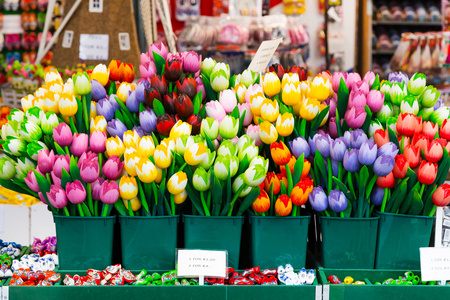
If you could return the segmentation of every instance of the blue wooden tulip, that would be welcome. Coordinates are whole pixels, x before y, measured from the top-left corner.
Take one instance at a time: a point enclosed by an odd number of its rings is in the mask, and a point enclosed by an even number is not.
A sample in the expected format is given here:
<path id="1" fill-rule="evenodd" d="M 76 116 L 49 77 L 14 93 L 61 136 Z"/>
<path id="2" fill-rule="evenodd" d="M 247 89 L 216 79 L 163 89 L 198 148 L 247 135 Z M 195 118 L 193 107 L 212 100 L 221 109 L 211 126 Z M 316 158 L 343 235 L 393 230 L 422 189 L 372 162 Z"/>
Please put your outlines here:
<path id="1" fill-rule="evenodd" d="M 333 190 L 332 189 L 328 198 L 330 208 L 335 212 L 338 213 L 343 212 L 347 207 L 347 200 L 343 192 L 337 189 Z"/>
<path id="2" fill-rule="evenodd" d="M 350 149 L 352 150 L 346 150 L 345 155 L 344 153 L 343 165 L 345 170 L 349 172 L 355 172 L 359 170 L 360 166 L 360 164 L 358 158 L 359 150 L 355 149 Z"/>
<path id="3" fill-rule="evenodd" d="M 395 159 L 388 155 L 383 155 L 378 157 L 375 161 L 373 168 L 374 172 L 377 176 L 383 177 L 388 175 L 393 170 L 395 163 Z"/>

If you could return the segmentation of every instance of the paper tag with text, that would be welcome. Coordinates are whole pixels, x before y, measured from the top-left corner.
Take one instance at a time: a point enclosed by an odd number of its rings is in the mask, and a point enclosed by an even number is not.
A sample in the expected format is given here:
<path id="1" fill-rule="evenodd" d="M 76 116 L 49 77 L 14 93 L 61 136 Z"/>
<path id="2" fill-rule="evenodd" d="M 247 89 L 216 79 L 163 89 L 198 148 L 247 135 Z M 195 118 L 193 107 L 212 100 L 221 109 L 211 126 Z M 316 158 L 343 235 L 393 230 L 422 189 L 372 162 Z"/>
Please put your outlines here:
<path id="1" fill-rule="evenodd" d="M 64 33 L 64 35 L 62 45 L 63 48 L 71 48 L 72 46 L 73 39 L 74 35 L 74 31 L 68 30 L 67 29 Z"/>
<path id="2" fill-rule="evenodd" d="M 177 249 L 177 277 L 198 277 L 203 276 L 212 277 L 225 278 L 227 274 L 227 251 L 198 250 Z"/>
<path id="3" fill-rule="evenodd" d="M 250 70 L 257 73 L 264 72 L 273 55 L 281 42 L 282 42 L 283 38 L 278 38 L 278 39 L 266 41 L 263 41 L 259 47 L 255 55 L 248 68 Z"/>
<path id="4" fill-rule="evenodd" d="M 438 247 L 424 247 L 420 249 L 420 255 L 421 273 L 422 281 L 429 281 L 450 280 L 450 248 Z"/>
<path id="5" fill-rule="evenodd" d="M 108 60 L 109 48 L 109 35 L 105 34 L 80 34 L 79 58 L 83 60 Z"/>

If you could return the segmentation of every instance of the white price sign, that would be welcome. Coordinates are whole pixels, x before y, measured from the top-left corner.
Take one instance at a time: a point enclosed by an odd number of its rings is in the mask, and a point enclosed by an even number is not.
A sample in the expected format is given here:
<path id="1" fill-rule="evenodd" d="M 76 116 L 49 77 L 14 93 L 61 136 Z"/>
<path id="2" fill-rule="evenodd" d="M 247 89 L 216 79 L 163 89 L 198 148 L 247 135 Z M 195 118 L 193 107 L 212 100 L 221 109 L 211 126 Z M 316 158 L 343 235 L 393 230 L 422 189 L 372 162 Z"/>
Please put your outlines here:
<path id="1" fill-rule="evenodd" d="M 266 41 L 263 41 L 259 47 L 255 55 L 248 68 L 250 70 L 257 73 L 264 72 L 273 55 L 281 42 L 282 42 L 283 38 L 278 38 L 278 39 Z"/>
<path id="2" fill-rule="evenodd" d="M 83 60 L 108 60 L 109 42 L 109 35 L 105 34 L 80 34 L 79 58 Z"/>
<path id="3" fill-rule="evenodd" d="M 197 250 L 179 249 L 177 252 L 178 261 L 177 266 L 177 277 L 217 277 L 225 278 L 227 270 L 227 251 Z"/>
<path id="4" fill-rule="evenodd" d="M 445 248 L 435 247 L 437 248 L 429 247 L 420 248 L 420 253 L 421 273 L 423 281 L 429 281 L 450 280 L 450 248 Z"/>

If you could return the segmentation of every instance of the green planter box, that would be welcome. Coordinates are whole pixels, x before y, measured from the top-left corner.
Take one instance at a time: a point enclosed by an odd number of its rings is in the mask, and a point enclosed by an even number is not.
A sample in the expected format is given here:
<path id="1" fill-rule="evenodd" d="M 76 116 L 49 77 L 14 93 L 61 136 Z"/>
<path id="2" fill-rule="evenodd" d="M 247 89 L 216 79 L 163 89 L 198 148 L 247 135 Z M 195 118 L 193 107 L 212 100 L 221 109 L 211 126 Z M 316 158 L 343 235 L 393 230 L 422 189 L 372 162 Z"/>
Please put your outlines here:
<path id="1" fill-rule="evenodd" d="M 430 242 L 431 233 L 435 217 L 419 216 L 413 216 L 397 214 L 377 212 L 380 217 L 378 229 L 377 247 L 375 269 L 420 269 L 420 247 L 428 247 Z"/>
<path id="2" fill-rule="evenodd" d="M 56 229 L 57 243 L 57 250 L 59 262 L 59 268 L 67 270 L 86 270 L 91 268 L 102 270 L 112 264 L 113 239 L 114 225 L 116 218 L 115 216 L 107 217 L 76 217 L 54 216 L 54 221 Z"/>
<path id="3" fill-rule="evenodd" d="M 175 256 L 177 245 L 177 228 L 179 216 L 134 217 L 126 216 L 119 216 L 121 238 L 122 260 L 122 264 L 124 268 L 132 270 L 142 269 L 153 270 L 170 270 L 175 269 Z"/>
<path id="4" fill-rule="evenodd" d="M 270 217 L 250 216 L 251 234 L 251 251 L 250 260 L 252 266 L 260 266 L 260 268 L 275 268 L 280 265 L 290 264 L 295 268 L 300 268 L 305 267 L 307 245 L 308 229 L 310 221 L 310 216 L 292 217 Z"/>
<path id="5" fill-rule="evenodd" d="M 239 268 L 239 260 L 242 228 L 244 221 L 244 217 L 214 217 L 183 215 L 184 225 L 185 249 L 191 249 L 214 250 L 227 250 L 228 254 L 228 266 L 237 269 Z"/>
<path id="6" fill-rule="evenodd" d="M 391 299 L 412 299 L 416 300 L 421 299 L 447 299 L 450 292 L 450 285 L 444 286 L 429 286 L 425 285 L 411 286 L 379 285 L 374 285 L 375 282 L 381 282 L 389 278 L 397 278 L 404 275 L 407 270 L 403 271 L 389 270 L 353 270 L 331 269 L 320 269 L 318 273 L 319 283 L 323 285 L 323 299 L 335 299 L 346 300 L 361 299 L 368 300 Z M 328 284 L 327 278 L 331 275 L 335 275 L 342 280 L 347 276 L 351 276 L 355 280 L 365 281 L 367 285 L 358 285 Z M 419 276 L 420 271 L 412 271 Z"/>
<path id="7" fill-rule="evenodd" d="M 351 269 L 374 269 L 376 244 L 379 217 L 369 218 L 353 218 L 325 217 L 319 216 L 319 227 L 322 234 L 321 253 L 322 265 L 326 268 Z"/>

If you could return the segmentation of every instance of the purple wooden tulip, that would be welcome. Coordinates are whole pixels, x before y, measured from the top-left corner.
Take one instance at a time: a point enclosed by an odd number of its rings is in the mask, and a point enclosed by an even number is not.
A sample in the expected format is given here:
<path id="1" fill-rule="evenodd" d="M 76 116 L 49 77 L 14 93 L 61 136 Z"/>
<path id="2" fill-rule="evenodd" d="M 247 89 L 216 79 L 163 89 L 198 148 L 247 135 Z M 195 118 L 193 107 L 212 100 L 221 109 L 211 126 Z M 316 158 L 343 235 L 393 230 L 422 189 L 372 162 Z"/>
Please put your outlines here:
<path id="1" fill-rule="evenodd" d="M 105 98 L 99 100 L 96 105 L 97 114 L 102 116 L 105 117 L 106 121 L 110 121 L 114 118 L 116 109 L 107 98 Z"/>
<path id="2" fill-rule="evenodd" d="M 338 136 L 337 128 L 336 119 L 335 117 L 331 117 L 329 121 L 328 127 L 330 136 L 333 138 L 337 138 Z"/>
<path id="3" fill-rule="evenodd" d="M 332 167 L 332 174 L 334 177 L 338 177 L 339 169 L 339 162 L 333 159 L 331 159 Z M 328 171 L 328 167 L 327 165 L 327 169 Z"/>
<path id="4" fill-rule="evenodd" d="M 308 138 L 308 143 L 310 147 L 312 157 L 313 156 L 314 156 L 316 151 L 315 138 L 319 135 L 315 134 L 313 138 L 309 137 Z"/>
<path id="5" fill-rule="evenodd" d="M 135 131 L 136 131 L 136 132 L 141 138 L 146 135 L 144 132 L 145 131 L 141 128 L 143 127 L 138 126 L 134 126 L 132 130 Z"/>
<path id="6" fill-rule="evenodd" d="M 63 155 L 59 156 L 55 156 L 55 162 L 53 166 L 53 172 L 56 177 L 61 178 L 62 174 L 62 170 L 63 168 L 68 172 L 70 172 L 70 159 L 69 155 Z"/>
<path id="7" fill-rule="evenodd" d="M 326 158 L 330 157 L 330 140 L 329 136 L 319 135 L 317 135 L 317 139 L 315 136 L 315 142 L 316 148 L 324 158 Z"/>
<path id="8" fill-rule="evenodd" d="M 324 211 L 328 208 L 328 199 L 322 187 L 318 186 L 319 187 L 314 187 L 312 191 L 309 195 L 308 198 L 311 205 L 314 210 L 319 212 Z"/>
<path id="9" fill-rule="evenodd" d="M 102 169 L 102 173 L 106 178 L 110 180 L 114 180 L 118 179 L 121 175 L 124 164 L 119 158 L 118 156 L 114 155 L 110 157 L 109 158 L 103 166 Z"/>
<path id="10" fill-rule="evenodd" d="M 79 204 L 83 202 L 86 198 L 86 191 L 83 185 L 79 180 L 74 180 L 76 181 L 67 183 L 66 188 L 66 194 L 69 201 L 74 204 Z"/>
<path id="11" fill-rule="evenodd" d="M 118 200 L 119 196 L 119 187 L 116 181 L 104 181 L 101 187 L 100 198 L 100 199 L 103 203 L 108 204 L 113 204 Z"/>
<path id="12" fill-rule="evenodd" d="M 395 158 L 399 151 L 396 145 L 392 142 L 389 142 L 385 144 L 378 149 L 377 154 L 379 156 L 386 155 L 390 156 L 395 159 Z"/>
<path id="13" fill-rule="evenodd" d="M 363 130 L 359 129 L 352 131 L 351 132 L 351 148 L 358 149 L 361 147 L 362 143 L 367 141 L 368 139 L 367 135 L 365 134 Z"/>
<path id="14" fill-rule="evenodd" d="M 23 178 L 26 184 L 31 190 L 35 192 L 39 192 L 40 190 L 39 186 L 37 182 L 36 177 L 34 173 L 34 170 L 30 170 L 27 175 L 27 176 Z M 38 170 L 37 167 L 36 170 Z"/>
<path id="15" fill-rule="evenodd" d="M 350 149 L 352 150 L 346 150 L 345 155 L 344 153 L 343 163 L 344 169 L 349 172 L 355 172 L 359 170 L 360 166 L 360 164 L 358 158 L 359 150 L 355 149 Z"/>
<path id="16" fill-rule="evenodd" d="M 157 118 L 155 114 L 152 109 L 148 109 L 141 112 L 140 112 L 139 116 L 140 124 L 143 130 L 148 133 L 155 132 L 156 130 Z"/>
<path id="17" fill-rule="evenodd" d="M 95 80 L 91 80 L 91 99 L 95 101 L 97 101 L 106 97 L 106 91 L 104 87 L 96 80 L 94 79 Z"/>
<path id="18" fill-rule="evenodd" d="M 377 145 L 372 142 L 374 141 L 367 141 L 363 143 L 362 143 L 361 147 L 360 147 L 358 156 L 359 162 L 363 165 L 372 165 L 375 161 L 377 157 Z"/>
<path id="19" fill-rule="evenodd" d="M 289 143 L 290 147 L 293 154 L 296 158 L 300 157 L 303 153 L 304 154 L 304 158 L 308 158 L 310 156 L 311 152 L 310 147 L 308 143 L 303 137 L 298 137 L 291 141 Z"/>
<path id="20" fill-rule="evenodd" d="M 123 137 L 123 135 L 126 130 L 127 132 L 127 127 L 118 119 L 114 119 L 108 123 L 106 128 L 110 136 L 114 137 L 118 136 L 121 140 Z"/>
<path id="21" fill-rule="evenodd" d="M 395 163 L 395 159 L 392 157 L 388 155 L 381 155 L 376 159 L 374 164 L 373 166 L 373 170 L 376 175 L 382 177 L 387 176 L 393 170 Z"/>
<path id="22" fill-rule="evenodd" d="M 363 125 L 366 118 L 367 114 L 364 107 L 352 107 L 346 111 L 344 118 L 345 118 L 347 125 L 351 128 L 355 129 L 359 128 Z"/>
<path id="23" fill-rule="evenodd" d="M 82 155 L 83 153 L 87 151 L 88 147 L 88 139 L 89 139 L 88 135 L 84 133 L 80 133 L 80 134 L 75 133 L 73 137 L 73 140 L 70 149 L 71 154 L 78 157 Z"/>
<path id="24" fill-rule="evenodd" d="M 343 138 L 345 143 L 347 147 L 347 148 L 351 148 L 351 143 L 352 135 L 350 131 L 345 131 L 347 132 L 344 132 Z"/>
<path id="25" fill-rule="evenodd" d="M 330 154 L 332 159 L 337 161 L 339 162 L 343 160 L 345 152 L 347 149 L 347 147 L 343 138 L 341 137 L 334 140 L 332 140 L 330 146 Z"/>
<path id="26" fill-rule="evenodd" d="M 150 87 L 150 82 L 144 79 L 144 80 L 139 81 L 135 89 L 136 95 L 136 99 L 141 103 L 145 103 L 145 89 L 146 89 Z"/>
<path id="27" fill-rule="evenodd" d="M 360 91 L 352 91 L 350 94 L 347 108 L 349 109 L 353 107 L 360 107 L 364 108 L 364 107 L 366 104 L 366 95 L 364 92 Z"/>
<path id="28" fill-rule="evenodd" d="M 101 131 L 95 131 L 91 133 L 90 138 L 90 146 L 92 151 L 96 153 L 102 153 L 106 151 L 106 140 L 107 138 L 105 133 Z"/>
<path id="29" fill-rule="evenodd" d="M 51 172 L 53 168 L 55 157 L 53 150 L 47 151 L 49 150 L 40 150 L 38 154 L 38 167 L 41 172 L 45 174 Z"/>
<path id="30" fill-rule="evenodd" d="M 130 112 L 135 113 L 139 112 L 140 102 L 137 100 L 136 95 L 136 91 L 129 91 L 126 103 L 126 107 L 128 108 Z"/>
<path id="31" fill-rule="evenodd" d="M 370 108 L 372 112 L 376 112 L 380 111 L 383 106 L 384 102 L 384 97 L 385 97 L 384 93 L 381 92 L 377 90 L 372 90 L 368 93 L 367 98 L 366 97 L 368 107 Z"/>
<path id="32" fill-rule="evenodd" d="M 330 100 L 329 107 L 330 105 L 329 112 L 329 117 L 332 118 L 330 117 L 334 117 L 336 116 L 337 102 L 334 98 L 331 98 Z"/>
<path id="33" fill-rule="evenodd" d="M 98 179 L 91 184 L 92 199 L 96 201 L 100 201 L 101 186 L 105 180 L 103 177 L 99 177 Z"/>
<path id="34" fill-rule="evenodd" d="M 50 190 L 47 194 L 48 199 L 52 205 L 56 208 L 60 209 L 65 207 L 68 203 L 67 196 L 66 198 L 66 193 L 62 187 L 55 185 L 50 186 Z"/>
<path id="35" fill-rule="evenodd" d="M 53 136 L 54 140 L 58 145 L 62 147 L 69 146 L 72 142 L 72 138 L 73 138 L 71 130 L 69 126 L 65 123 L 61 123 L 55 128 L 53 128 Z"/>
<path id="36" fill-rule="evenodd" d="M 439 97 L 436 103 L 433 107 L 434 112 L 435 111 L 444 105 L 443 100 L 443 98 L 441 97 Z"/>
<path id="37" fill-rule="evenodd" d="M 394 73 L 390 73 L 388 79 L 391 83 L 402 83 L 408 84 L 409 80 L 408 76 L 405 74 L 401 72 L 392 72 Z"/>
<path id="38" fill-rule="evenodd" d="M 370 197 L 371 204 L 376 205 L 374 206 L 379 206 L 382 204 L 384 196 L 385 190 L 385 189 L 375 185 L 372 190 Z"/>
<path id="39" fill-rule="evenodd" d="M 109 100 L 111 104 L 115 109 L 116 110 L 120 110 L 121 108 L 119 104 L 117 102 L 117 98 L 116 100 L 117 95 L 115 94 L 111 94 L 109 98 Z"/>
<path id="40" fill-rule="evenodd" d="M 345 211 L 346 208 L 348 203 L 346 198 L 343 192 L 337 189 L 333 190 L 332 189 L 328 198 L 330 208 L 335 212 L 338 213 Z"/>
<path id="41" fill-rule="evenodd" d="M 89 160 L 85 159 L 81 165 L 80 172 L 81 179 L 87 183 L 91 183 L 98 179 L 99 175 L 99 165 L 98 160 Z"/>

